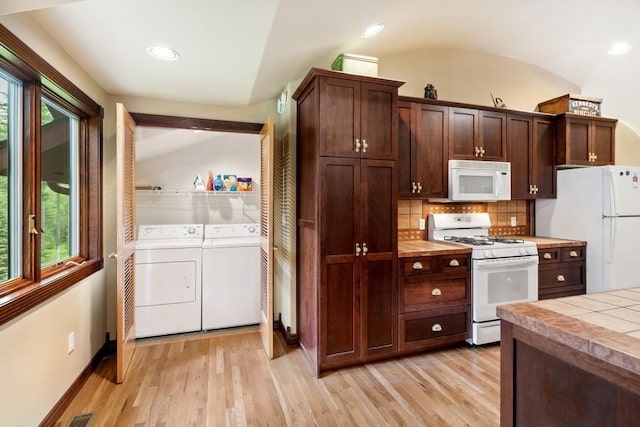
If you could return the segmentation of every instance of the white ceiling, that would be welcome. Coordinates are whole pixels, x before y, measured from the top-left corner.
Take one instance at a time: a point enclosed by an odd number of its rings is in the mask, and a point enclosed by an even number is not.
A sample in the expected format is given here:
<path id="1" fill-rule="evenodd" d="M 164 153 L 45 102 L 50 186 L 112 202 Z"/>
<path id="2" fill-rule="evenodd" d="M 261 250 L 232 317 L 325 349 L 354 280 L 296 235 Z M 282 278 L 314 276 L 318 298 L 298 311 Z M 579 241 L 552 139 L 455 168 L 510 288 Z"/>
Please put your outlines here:
<path id="1" fill-rule="evenodd" d="M 599 0 L 540 0 L 532 1 L 496 0 L 473 1 L 468 0 L 193 0 L 8 0 L 26 10 L 32 4 L 32 15 L 54 39 L 68 51 L 108 93 L 221 105 L 244 106 L 277 96 L 289 82 L 303 77 L 311 66 L 327 67 L 339 52 L 350 52 L 378 56 L 421 48 L 457 48 L 505 56 L 531 63 L 548 70 L 582 87 L 596 86 L 610 79 L 610 84 L 625 84 L 616 80 L 621 63 L 630 70 L 640 70 L 640 2 L 633 0 L 606 2 Z M 146 55 L 145 49 L 152 44 L 165 44 L 178 50 L 182 58 L 175 62 L 159 62 Z M 608 46 L 620 38 L 637 45 L 624 60 L 605 55 Z M 360 34 L 366 26 L 380 22 L 386 23 L 386 30 L 374 39 L 361 39 Z M 42 8 L 48 1 L 52 7 Z"/>

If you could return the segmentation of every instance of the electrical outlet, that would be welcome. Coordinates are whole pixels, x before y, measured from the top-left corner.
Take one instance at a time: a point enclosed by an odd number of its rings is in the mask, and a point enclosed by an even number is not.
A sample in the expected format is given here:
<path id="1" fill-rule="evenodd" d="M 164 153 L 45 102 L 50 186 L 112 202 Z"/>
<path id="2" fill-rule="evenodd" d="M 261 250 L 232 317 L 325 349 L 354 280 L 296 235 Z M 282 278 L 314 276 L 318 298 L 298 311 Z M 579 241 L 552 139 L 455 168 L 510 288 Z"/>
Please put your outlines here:
<path id="1" fill-rule="evenodd" d="M 68 338 L 68 354 L 72 353 L 74 351 L 75 347 L 75 332 L 73 331 L 69 333 Z"/>
<path id="2" fill-rule="evenodd" d="M 511 218 L 510 216 L 510 221 L 511 227 L 516 227 L 517 225 L 517 223 L 516 216 L 512 216 Z"/>
<path id="3" fill-rule="evenodd" d="M 423 218 L 422 217 L 419 221 L 419 229 L 421 230 L 425 230 L 426 226 L 426 220 Z"/>

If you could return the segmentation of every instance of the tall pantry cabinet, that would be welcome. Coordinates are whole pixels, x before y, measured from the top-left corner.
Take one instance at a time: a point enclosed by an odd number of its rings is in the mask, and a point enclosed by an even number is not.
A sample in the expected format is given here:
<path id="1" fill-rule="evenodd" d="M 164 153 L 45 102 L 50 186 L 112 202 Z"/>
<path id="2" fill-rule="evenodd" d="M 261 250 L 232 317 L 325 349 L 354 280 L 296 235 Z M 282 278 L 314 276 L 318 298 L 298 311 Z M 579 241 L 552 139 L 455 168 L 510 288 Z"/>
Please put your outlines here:
<path id="1" fill-rule="evenodd" d="M 316 375 L 324 371 L 386 356 L 397 351 L 397 184 L 396 180 L 397 140 L 397 89 L 404 83 L 313 68 L 307 75 L 292 97 L 298 102 L 297 135 L 297 177 L 298 228 L 297 262 L 299 323 L 298 328 L 299 342 Z"/>

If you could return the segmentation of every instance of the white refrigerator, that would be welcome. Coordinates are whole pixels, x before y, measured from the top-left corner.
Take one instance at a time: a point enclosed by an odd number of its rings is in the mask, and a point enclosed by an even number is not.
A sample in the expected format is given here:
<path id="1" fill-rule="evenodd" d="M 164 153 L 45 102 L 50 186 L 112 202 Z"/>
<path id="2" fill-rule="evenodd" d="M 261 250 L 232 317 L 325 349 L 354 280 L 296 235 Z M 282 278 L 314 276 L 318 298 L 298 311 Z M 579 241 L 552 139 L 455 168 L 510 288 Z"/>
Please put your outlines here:
<path id="1" fill-rule="evenodd" d="M 557 199 L 536 200 L 535 219 L 536 235 L 541 236 L 587 241 L 586 253 L 587 293 L 592 293 L 640 286 L 640 188 L 639 181 L 640 167 L 632 166 L 604 166 L 572 169 L 562 169 L 557 171 Z"/>

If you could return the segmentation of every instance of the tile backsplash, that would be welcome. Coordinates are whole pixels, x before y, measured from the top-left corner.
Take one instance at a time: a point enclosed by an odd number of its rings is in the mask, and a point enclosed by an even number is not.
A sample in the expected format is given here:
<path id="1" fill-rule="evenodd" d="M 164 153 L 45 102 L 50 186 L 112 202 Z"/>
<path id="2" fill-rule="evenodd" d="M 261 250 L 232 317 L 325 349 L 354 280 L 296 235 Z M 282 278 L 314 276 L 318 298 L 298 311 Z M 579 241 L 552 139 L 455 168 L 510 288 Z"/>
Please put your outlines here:
<path id="1" fill-rule="evenodd" d="M 525 200 L 519 200 L 479 203 L 431 203 L 425 200 L 399 199 L 398 204 L 398 240 L 427 240 L 427 230 L 419 230 L 419 220 L 428 217 L 429 213 L 456 213 L 479 212 L 489 212 L 492 226 L 488 233 L 492 235 L 531 235 L 530 202 Z M 511 227 L 511 217 L 516 217 L 516 226 Z"/>

